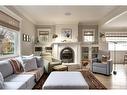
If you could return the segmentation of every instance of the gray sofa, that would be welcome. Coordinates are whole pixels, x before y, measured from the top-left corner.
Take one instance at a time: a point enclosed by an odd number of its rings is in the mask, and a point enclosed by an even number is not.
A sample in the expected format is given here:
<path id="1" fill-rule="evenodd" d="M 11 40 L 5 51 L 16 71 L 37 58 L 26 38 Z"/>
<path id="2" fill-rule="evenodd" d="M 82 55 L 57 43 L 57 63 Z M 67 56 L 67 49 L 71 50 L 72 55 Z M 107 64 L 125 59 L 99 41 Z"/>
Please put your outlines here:
<path id="1" fill-rule="evenodd" d="M 39 80 L 41 76 L 42 76 L 44 72 L 44 68 L 43 64 L 41 60 L 41 58 L 37 57 L 36 56 L 37 60 L 38 61 L 36 61 L 38 65 L 37 69 L 33 71 L 35 72 L 33 73 L 21 72 L 20 74 L 15 74 L 13 73 L 13 69 L 10 63 L 8 62 L 11 62 L 7 59 L 2 61 L 0 61 L 0 72 L 2 73 L 4 80 L 4 88 L 2 89 L 32 89 L 36 83 L 38 81 L 36 80 L 35 82 L 35 75 L 34 73 L 41 72 L 42 75 L 37 79 Z M 23 59 L 25 59 L 24 57 Z"/>

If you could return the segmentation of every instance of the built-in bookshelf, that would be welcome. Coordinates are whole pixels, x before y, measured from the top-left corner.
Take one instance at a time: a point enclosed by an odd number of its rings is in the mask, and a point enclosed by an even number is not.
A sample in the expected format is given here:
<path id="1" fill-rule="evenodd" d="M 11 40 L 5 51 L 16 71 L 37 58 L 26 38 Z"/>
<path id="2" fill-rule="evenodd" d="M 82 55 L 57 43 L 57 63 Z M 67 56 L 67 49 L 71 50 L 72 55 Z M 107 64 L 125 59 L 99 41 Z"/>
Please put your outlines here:
<path id="1" fill-rule="evenodd" d="M 97 58 L 98 57 L 99 47 L 81 47 L 81 52 L 82 50 L 81 55 L 81 60 L 89 60 L 95 58 Z M 91 54 L 91 58 L 90 56 Z M 89 59 L 89 57 L 90 57 L 90 58 Z"/>
<path id="2" fill-rule="evenodd" d="M 92 47 L 92 59 L 95 58 L 97 58 L 98 57 L 99 47 Z"/>
<path id="3" fill-rule="evenodd" d="M 89 47 L 82 47 L 81 51 L 82 49 L 82 54 L 81 52 L 82 56 L 82 59 L 80 60 L 88 60 L 89 58 Z"/>

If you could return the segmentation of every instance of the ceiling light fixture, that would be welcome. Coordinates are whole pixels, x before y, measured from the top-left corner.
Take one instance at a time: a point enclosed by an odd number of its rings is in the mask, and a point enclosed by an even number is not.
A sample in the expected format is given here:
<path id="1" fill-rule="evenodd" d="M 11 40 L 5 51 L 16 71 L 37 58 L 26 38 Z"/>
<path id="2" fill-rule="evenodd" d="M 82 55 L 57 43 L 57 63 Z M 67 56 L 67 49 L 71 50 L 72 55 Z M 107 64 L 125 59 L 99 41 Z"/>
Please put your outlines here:
<path id="1" fill-rule="evenodd" d="M 63 14 L 66 16 L 71 16 L 72 15 L 71 12 L 67 12 Z"/>

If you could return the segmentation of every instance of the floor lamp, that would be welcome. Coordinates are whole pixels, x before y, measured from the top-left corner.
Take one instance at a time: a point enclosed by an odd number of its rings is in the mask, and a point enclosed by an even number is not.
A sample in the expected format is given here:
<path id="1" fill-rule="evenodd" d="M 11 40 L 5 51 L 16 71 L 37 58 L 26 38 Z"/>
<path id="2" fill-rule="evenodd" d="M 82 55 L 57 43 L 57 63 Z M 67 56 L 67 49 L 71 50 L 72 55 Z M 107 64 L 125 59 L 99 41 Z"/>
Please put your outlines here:
<path id="1" fill-rule="evenodd" d="M 117 42 L 114 42 L 114 69 L 113 74 L 116 75 L 117 74 L 116 67 L 116 46 Z"/>

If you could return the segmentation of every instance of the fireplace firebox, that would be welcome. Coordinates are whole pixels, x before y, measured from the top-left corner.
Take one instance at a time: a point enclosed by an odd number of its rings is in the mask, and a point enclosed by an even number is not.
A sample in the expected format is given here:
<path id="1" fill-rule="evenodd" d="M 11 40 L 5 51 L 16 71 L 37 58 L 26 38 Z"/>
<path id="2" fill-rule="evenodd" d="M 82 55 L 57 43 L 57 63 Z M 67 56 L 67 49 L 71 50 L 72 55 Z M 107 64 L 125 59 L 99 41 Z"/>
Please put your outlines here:
<path id="1" fill-rule="evenodd" d="M 60 59 L 61 59 L 63 63 L 74 63 L 74 53 L 73 49 L 69 47 L 65 47 L 65 48 L 61 50 L 60 55 Z"/>

